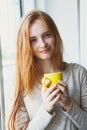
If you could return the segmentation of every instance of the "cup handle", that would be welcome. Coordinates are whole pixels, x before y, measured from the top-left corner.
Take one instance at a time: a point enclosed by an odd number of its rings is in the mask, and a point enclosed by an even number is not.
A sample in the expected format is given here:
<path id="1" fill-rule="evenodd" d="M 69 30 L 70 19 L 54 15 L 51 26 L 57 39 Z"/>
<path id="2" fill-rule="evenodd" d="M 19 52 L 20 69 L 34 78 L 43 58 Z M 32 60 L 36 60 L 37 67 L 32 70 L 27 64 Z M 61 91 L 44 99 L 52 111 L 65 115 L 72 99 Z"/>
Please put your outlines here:
<path id="1" fill-rule="evenodd" d="M 45 89 L 50 88 L 46 86 L 46 80 L 50 80 L 48 79 L 50 78 L 44 77 L 42 79 L 42 84 Z"/>

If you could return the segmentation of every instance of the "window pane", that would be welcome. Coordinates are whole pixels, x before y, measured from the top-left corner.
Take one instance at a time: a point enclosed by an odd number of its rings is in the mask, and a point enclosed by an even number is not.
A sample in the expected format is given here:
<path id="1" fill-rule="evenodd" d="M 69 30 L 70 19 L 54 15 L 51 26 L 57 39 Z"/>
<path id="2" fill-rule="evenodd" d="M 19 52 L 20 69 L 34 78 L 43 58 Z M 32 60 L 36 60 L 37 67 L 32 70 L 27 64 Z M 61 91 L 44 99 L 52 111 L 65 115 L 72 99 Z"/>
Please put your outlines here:
<path id="1" fill-rule="evenodd" d="M 11 108 L 11 102 L 13 98 L 13 94 L 15 86 L 15 58 L 16 42 L 16 38 L 18 26 L 20 19 L 20 4 L 19 2 L 21 1 L 15 0 L 2 0 L 2 5 L 0 6 L 1 10 L 0 14 L 1 20 L 0 28 L 1 42 L 2 58 L 2 65 L 3 79 L 2 90 L 0 91 L 4 91 L 2 96 L 3 102 L 1 102 L 2 108 L 6 109 L 5 110 L 5 112 L 3 109 L 3 115 L 2 119 L 3 117 L 2 124 L 4 121 L 4 127 L 6 126 L 5 122 L 7 123 L 9 112 Z M 3 130 L 5 130 L 4 128 Z"/>

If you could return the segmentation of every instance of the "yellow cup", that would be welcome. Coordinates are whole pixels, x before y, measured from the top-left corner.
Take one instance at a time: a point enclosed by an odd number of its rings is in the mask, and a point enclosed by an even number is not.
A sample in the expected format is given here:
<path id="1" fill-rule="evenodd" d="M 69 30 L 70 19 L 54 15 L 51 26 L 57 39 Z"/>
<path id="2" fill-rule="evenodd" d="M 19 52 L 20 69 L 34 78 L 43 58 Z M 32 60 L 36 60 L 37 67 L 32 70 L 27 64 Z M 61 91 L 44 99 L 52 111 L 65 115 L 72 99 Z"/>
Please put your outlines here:
<path id="1" fill-rule="evenodd" d="M 47 89 L 48 88 L 54 84 L 58 84 L 58 80 L 63 80 L 63 73 L 61 72 L 56 72 L 52 73 L 45 73 L 43 79 L 42 80 L 42 84 L 45 89 Z M 49 80 L 50 80 L 50 85 L 48 86 L 46 86 L 46 81 Z"/>

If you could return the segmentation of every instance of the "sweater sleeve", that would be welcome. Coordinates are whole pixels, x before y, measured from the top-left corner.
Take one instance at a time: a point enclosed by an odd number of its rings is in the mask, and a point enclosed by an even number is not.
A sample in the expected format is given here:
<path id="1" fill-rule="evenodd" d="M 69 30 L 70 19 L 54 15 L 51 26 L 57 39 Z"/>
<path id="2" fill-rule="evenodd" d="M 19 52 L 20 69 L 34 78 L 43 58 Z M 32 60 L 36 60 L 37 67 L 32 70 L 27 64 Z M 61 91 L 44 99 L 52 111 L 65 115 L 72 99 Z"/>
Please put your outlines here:
<path id="1" fill-rule="evenodd" d="M 44 130 L 55 115 L 55 113 L 52 114 L 54 115 L 49 114 L 44 108 L 42 105 L 39 110 L 36 114 L 34 118 L 34 120 L 33 118 L 30 122 L 29 118 L 28 113 L 27 111 L 23 111 L 23 110 L 18 112 L 16 118 L 16 130 Z M 26 108 L 21 108 L 24 109 Z"/>
<path id="2" fill-rule="evenodd" d="M 27 127 L 29 123 L 29 117 L 25 107 L 21 107 L 18 111 L 16 115 L 15 128 L 17 130 L 26 130 Z"/>
<path id="3" fill-rule="evenodd" d="M 54 116 L 55 114 L 54 112 L 53 115 L 49 114 L 44 108 L 42 105 L 39 110 L 32 121 L 30 121 L 28 126 L 26 130 L 44 130 L 48 125 Z"/>
<path id="4" fill-rule="evenodd" d="M 87 72 L 85 68 L 82 68 L 84 69 L 80 69 L 82 70 L 81 79 L 81 93 L 80 106 L 77 105 L 74 100 L 72 100 L 72 104 L 69 110 L 65 112 L 64 112 L 72 121 L 77 127 L 79 130 L 87 130 Z"/>

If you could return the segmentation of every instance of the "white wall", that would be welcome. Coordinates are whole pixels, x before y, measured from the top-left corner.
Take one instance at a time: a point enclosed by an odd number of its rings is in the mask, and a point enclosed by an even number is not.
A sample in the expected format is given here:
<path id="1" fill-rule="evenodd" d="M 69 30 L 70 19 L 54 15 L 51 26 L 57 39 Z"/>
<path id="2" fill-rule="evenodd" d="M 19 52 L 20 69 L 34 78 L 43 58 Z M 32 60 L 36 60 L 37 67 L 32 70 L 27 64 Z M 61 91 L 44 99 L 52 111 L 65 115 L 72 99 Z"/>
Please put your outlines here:
<path id="1" fill-rule="evenodd" d="M 47 13 L 51 15 L 55 22 L 58 28 L 63 41 L 64 49 L 64 60 L 68 62 L 76 62 L 81 64 L 86 67 L 87 67 L 87 37 L 86 39 L 87 31 L 87 9 L 86 4 L 87 6 L 87 0 L 34 0 L 34 8 L 37 8 L 47 12 Z M 30 9 L 28 8 L 27 8 L 28 10 Z"/>
<path id="2" fill-rule="evenodd" d="M 78 26 L 78 17 L 77 0 L 53 0 L 55 1 L 51 0 L 47 0 L 47 1 L 45 0 L 46 4 L 46 10 L 53 18 L 55 22 L 58 27 L 60 34 L 63 40 L 64 48 L 64 59 L 68 61 L 69 62 L 75 62 L 79 63 L 80 62 L 79 51 L 79 41 Z"/>

